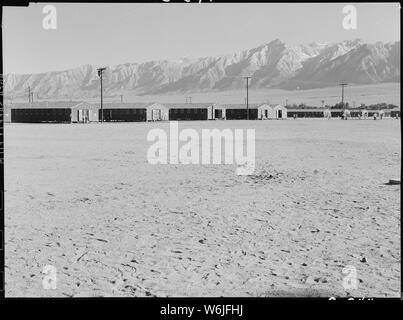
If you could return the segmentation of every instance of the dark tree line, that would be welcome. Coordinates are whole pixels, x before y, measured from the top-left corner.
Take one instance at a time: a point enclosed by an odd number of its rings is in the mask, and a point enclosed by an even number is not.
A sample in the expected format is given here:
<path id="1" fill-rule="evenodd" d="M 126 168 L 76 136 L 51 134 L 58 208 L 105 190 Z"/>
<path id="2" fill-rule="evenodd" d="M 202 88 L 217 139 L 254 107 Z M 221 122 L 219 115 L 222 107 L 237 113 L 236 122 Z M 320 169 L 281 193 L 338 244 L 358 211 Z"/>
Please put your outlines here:
<path id="1" fill-rule="evenodd" d="M 381 110 L 398 108 L 398 106 L 393 104 L 382 103 L 372 104 L 368 105 L 362 104 L 358 107 L 352 108 L 349 104 L 348 102 L 347 102 L 343 104 L 340 102 L 341 103 L 337 103 L 334 105 L 325 105 L 326 110 L 327 109 L 342 109 L 346 108 L 351 109 L 357 109 L 362 110 L 360 109 L 373 110 Z M 308 106 L 304 103 L 300 104 L 294 104 L 296 103 L 285 106 L 288 109 L 321 109 L 321 107 L 315 106 Z"/>

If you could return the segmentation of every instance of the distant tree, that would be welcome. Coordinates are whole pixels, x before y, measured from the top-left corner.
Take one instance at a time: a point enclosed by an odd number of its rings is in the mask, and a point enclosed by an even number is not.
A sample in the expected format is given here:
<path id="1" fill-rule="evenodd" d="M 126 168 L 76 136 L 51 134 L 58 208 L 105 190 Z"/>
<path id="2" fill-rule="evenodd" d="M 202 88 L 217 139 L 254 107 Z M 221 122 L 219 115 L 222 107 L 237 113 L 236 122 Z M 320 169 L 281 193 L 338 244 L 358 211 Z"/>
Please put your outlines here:
<path id="1" fill-rule="evenodd" d="M 398 106 L 393 104 L 388 104 L 383 102 L 383 103 L 372 104 L 367 106 L 366 104 L 362 103 L 361 102 L 360 106 L 355 108 L 356 109 L 380 110 L 385 109 L 391 109 L 398 108 Z M 292 109 L 317 109 L 322 107 L 316 106 L 309 106 L 304 103 L 300 103 L 300 104 L 293 103 L 291 106 L 290 104 L 285 108 Z M 332 106 L 330 105 L 325 105 L 325 108 L 329 109 L 338 109 L 351 108 L 348 102 L 344 103 L 344 105 L 340 102 L 339 102 Z"/>
<path id="2" fill-rule="evenodd" d="M 331 109 L 342 109 L 343 108 L 343 104 L 340 102 L 338 103 L 336 103 L 333 107 L 332 105 Z"/>

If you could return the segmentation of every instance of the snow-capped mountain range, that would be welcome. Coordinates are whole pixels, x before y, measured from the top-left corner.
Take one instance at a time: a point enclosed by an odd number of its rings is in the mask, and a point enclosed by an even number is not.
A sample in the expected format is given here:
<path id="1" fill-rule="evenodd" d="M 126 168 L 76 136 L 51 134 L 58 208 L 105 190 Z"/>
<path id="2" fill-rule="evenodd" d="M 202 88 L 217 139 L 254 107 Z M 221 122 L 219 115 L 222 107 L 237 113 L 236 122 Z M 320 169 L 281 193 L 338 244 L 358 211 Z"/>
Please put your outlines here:
<path id="1" fill-rule="evenodd" d="M 192 59 L 183 59 L 176 61 L 161 60 L 142 63 L 128 63 L 107 67 L 103 77 L 106 96 L 115 96 L 129 92 L 136 94 L 156 94 L 216 91 L 240 89 L 245 87 L 243 76 L 251 76 L 250 88 L 310 89 L 337 85 L 341 82 L 347 82 L 351 84 L 367 84 L 400 81 L 400 42 L 367 44 L 358 39 L 345 41 L 338 43 L 312 43 L 295 46 L 291 46 L 277 39 L 258 47 L 233 54 Z M 29 85 L 37 98 L 43 99 L 78 98 L 95 97 L 99 95 L 99 81 L 96 70 L 99 66 L 85 65 L 74 69 L 36 74 L 6 74 L 4 80 L 5 97 L 26 97 Z"/>

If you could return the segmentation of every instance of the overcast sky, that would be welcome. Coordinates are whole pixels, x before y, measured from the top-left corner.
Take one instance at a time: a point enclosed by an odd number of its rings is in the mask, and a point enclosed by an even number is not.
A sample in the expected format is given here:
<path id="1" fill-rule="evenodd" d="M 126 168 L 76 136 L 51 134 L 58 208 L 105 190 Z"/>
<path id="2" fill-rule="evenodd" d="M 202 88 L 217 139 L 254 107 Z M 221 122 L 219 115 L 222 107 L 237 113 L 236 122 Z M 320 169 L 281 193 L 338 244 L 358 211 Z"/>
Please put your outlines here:
<path id="1" fill-rule="evenodd" d="M 4 73 L 35 73 L 68 69 L 86 64 L 105 65 L 112 65 L 130 62 L 141 62 L 160 59 L 178 59 L 182 57 L 200 57 L 238 52 L 244 49 L 249 49 L 278 38 L 290 44 L 308 43 L 313 41 L 322 42 L 333 42 L 358 38 L 371 43 L 378 41 L 389 42 L 400 40 L 400 8 L 398 3 L 381 4 L 363 3 L 356 4 L 358 25 L 356 30 L 345 30 L 342 25 L 344 4 L 264 4 L 252 3 L 246 4 L 216 3 L 190 4 L 185 2 L 177 4 L 162 2 L 157 4 L 55 4 L 57 11 L 57 30 L 45 30 L 42 26 L 44 4 L 32 4 L 28 7 L 3 7 L 3 63 Z"/>

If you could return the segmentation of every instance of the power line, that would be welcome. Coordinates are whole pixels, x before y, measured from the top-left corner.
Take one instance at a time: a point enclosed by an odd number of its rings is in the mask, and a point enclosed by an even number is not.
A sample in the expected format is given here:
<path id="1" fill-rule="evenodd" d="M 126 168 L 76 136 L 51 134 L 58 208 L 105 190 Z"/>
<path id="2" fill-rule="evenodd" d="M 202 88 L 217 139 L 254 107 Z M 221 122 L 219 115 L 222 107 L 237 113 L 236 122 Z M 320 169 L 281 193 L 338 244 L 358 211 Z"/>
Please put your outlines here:
<path id="1" fill-rule="evenodd" d="M 347 83 L 340 83 L 342 84 L 338 84 L 341 86 L 342 90 L 342 99 L 341 104 L 342 102 L 342 108 L 344 108 L 344 87 L 348 85 Z"/>
<path id="2" fill-rule="evenodd" d="M 103 68 L 99 68 L 97 69 L 98 75 L 100 79 L 101 95 L 101 123 L 103 123 L 103 117 L 104 119 L 103 114 L 103 89 L 102 80 L 103 72 L 106 68 L 104 66 Z"/>
<path id="3" fill-rule="evenodd" d="M 249 100 L 248 91 L 249 83 L 249 79 L 251 79 L 251 76 L 246 76 L 242 78 L 246 79 L 246 98 L 247 114 L 247 120 L 249 120 Z"/>

